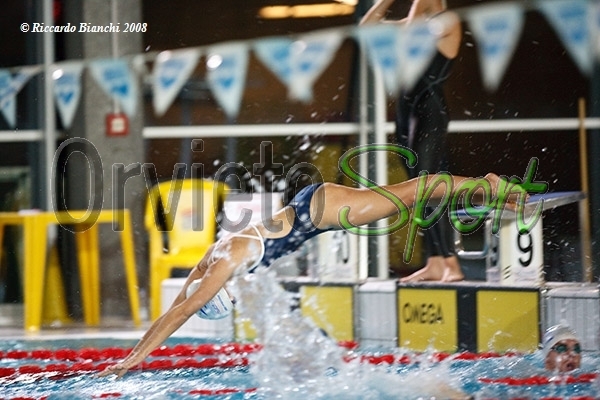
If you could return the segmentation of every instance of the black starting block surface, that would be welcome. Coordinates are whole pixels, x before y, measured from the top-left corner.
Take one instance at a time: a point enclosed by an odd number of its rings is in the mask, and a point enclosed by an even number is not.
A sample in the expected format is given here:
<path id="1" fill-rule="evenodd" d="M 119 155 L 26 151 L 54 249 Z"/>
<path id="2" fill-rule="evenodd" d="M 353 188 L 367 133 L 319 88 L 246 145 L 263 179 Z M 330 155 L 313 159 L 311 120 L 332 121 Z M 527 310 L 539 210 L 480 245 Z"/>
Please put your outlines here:
<path id="1" fill-rule="evenodd" d="M 530 215 L 538 209 L 540 202 L 543 202 L 542 211 L 553 209 L 565 205 L 577 202 L 585 198 L 585 195 L 579 191 L 567 191 L 563 192 L 553 192 L 536 195 L 532 195 L 526 203 L 523 211 L 525 215 Z M 456 216 L 462 219 L 475 218 L 479 217 L 484 213 L 490 211 L 483 207 L 474 207 L 467 212 L 465 209 L 460 209 L 453 213 Z M 501 211 L 504 218 L 512 218 L 516 214 L 516 210 L 506 207 Z M 489 213 L 488 217 L 494 216 L 494 211 Z"/>

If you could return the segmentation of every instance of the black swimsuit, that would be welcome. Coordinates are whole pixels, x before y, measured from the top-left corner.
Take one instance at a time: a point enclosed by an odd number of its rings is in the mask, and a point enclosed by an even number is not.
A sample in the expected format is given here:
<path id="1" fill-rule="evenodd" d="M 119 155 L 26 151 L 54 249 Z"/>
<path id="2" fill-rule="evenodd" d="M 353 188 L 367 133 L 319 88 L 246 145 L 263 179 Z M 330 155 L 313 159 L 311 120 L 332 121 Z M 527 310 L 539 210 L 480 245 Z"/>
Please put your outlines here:
<path id="1" fill-rule="evenodd" d="M 448 77 L 453 61 L 437 51 L 427 69 L 413 88 L 409 91 L 401 92 L 397 102 L 396 125 L 396 136 L 399 143 L 410 148 L 418 154 L 418 163 L 416 167 L 409 169 L 409 176 L 414 179 L 420 171 L 435 173 L 448 170 L 446 138 L 449 121 L 448 108 L 444 97 L 443 86 Z M 454 254 L 451 228 L 448 219 L 442 218 L 432 227 L 425 231 L 427 251 L 430 256 L 440 255 L 447 257 Z"/>

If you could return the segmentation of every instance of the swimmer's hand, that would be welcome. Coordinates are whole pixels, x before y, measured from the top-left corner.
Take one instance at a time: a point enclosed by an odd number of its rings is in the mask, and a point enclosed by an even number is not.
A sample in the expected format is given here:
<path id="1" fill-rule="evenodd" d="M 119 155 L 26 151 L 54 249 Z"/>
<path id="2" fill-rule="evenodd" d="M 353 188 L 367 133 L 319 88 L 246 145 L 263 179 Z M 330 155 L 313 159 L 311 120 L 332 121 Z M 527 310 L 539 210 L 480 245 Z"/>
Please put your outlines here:
<path id="1" fill-rule="evenodd" d="M 109 366 L 97 375 L 97 377 L 105 377 L 113 374 L 117 376 L 117 379 L 120 378 L 127 373 L 130 367 L 127 367 L 124 362 L 119 362 L 119 363 Z"/>

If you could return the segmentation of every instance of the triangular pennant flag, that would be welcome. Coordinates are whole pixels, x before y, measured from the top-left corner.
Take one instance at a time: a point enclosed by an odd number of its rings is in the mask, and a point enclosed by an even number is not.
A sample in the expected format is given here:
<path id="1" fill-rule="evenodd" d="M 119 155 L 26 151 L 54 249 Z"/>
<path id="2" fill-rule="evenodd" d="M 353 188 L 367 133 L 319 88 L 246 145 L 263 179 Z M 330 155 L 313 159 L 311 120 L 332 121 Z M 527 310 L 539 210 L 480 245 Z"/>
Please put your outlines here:
<path id="1" fill-rule="evenodd" d="M 163 115 L 175 98 L 192 73 L 197 64 L 200 54 L 199 50 L 192 49 L 186 50 L 165 51 L 160 53 L 156 59 L 153 71 L 153 92 L 154 90 L 153 104 L 155 112 L 159 116 Z"/>
<path id="2" fill-rule="evenodd" d="M 261 39 L 255 42 L 253 47 L 256 55 L 262 63 L 266 65 L 286 86 L 289 86 L 291 79 L 290 57 L 293 40 L 286 38 L 267 38 L 265 39 Z"/>
<path id="3" fill-rule="evenodd" d="M 74 116 L 81 97 L 81 75 L 83 67 L 82 63 L 71 62 L 73 63 L 63 63 L 55 67 L 52 75 L 54 84 L 54 95 L 58 110 L 63 124 L 66 128 L 70 128 Z"/>
<path id="4" fill-rule="evenodd" d="M 248 56 L 247 45 L 243 43 L 238 43 L 234 44 L 218 45 L 209 49 L 207 60 L 207 81 L 210 88 L 215 97 L 229 118 L 236 118 L 239 112 L 242 97 L 245 85 L 248 61 Z"/>
<path id="5" fill-rule="evenodd" d="M 138 94 L 138 84 L 126 61 L 121 59 L 103 59 L 90 62 L 90 68 L 92 75 L 106 94 L 117 100 L 122 105 L 123 109 L 130 117 L 134 116 L 136 110 Z"/>
<path id="6" fill-rule="evenodd" d="M 13 77 L 11 73 L 7 70 L 0 70 L 0 109 L 10 127 L 14 128 L 16 125 L 16 103 L 15 98 L 22 88 L 33 76 L 41 71 L 41 67 L 37 66 L 32 67 L 24 67 Z"/>
<path id="7" fill-rule="evenodd" d="M 592 67 L 592 60 L 590 48 L 590 35 L 588 27 L 588 4 L 591 3 L 586 0 L 542 0 L 537 3 L 539 7 L 556 31 L 561 40 L 575 62 L 583 73 L 590 74 Z"/>
<path id="8" fill-rule="evenodd" d="M 589 21 L 590 33 L 592 42 L 591 44 L 593 48 L 593 53 L 596 59 L 600 60 L 600 2 L 596 1 L 591 3 L 590 6 Z"/>
<path id="9" fill-rule="evenodd" d="M 315 82 L 320 75 L 329 64 L 335 55 L 339 46 L 344 38 L 341 31 L 333 31 L 325 33 L 320 33 L 308 34 L 296 41 L 292 44 L 290 57 L 291 77 L 289 84 L 289 94 L 290 98 L 304 102 L 308 102 L 312 100 L 313 96 L 313 86 Z"/>
<path id="10" fill-rule="evenodd" d="M 523 26 L 524 17 L 522 7 L 516 3 L 504 3 L 500 5 L 490 5 L 475 7 L 468 12 L 469 23 L 479 47 L 478 51 L 480 67 L 482 71 L 483 83 L 488 90 L 493 91 L 497 89 L 514 52 Z"/>
<path id="11" fill-rule="evenodd" d="M 13 129 L 16 125 L 16 111 L 15 92 L 11 90 L 12 76 L 8 70 L 0 70 L 0 109 L 9 126 Z"/>
<path id="12" fill-rule="evenodd" d="M 430 62 L 435 53 L 436 49 L 437 39 L 430 29 L 426 20 L 417 20 L 404 26 L 401 36 L 400 57 L 402 62 L 401 73 L 401 85 L 406 89 L 410 90 L 416 82 Z"/>
<path id="13" fill-rule="evenodd" d="M 401 41 L 400 28 L 394 24 L 372 24 L 360 26 L 355 30 L 355 35 L 362 49 L 367 55 L 371 67 L 381 72 L 386 91 L 391 95 L 396 95 L 400 87 L 400 68 L 401 64 L 400 55 L 400 39 Z"/>

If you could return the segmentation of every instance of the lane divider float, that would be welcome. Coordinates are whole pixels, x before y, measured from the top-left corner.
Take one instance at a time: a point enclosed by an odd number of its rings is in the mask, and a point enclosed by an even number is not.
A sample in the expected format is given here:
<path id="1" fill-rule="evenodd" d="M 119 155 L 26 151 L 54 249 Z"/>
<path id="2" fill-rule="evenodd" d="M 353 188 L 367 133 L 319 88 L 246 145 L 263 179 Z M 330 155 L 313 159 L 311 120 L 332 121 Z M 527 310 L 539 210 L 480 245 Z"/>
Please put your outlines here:
<path id="1" fill-rule="evenodd" d="M 77 350 L 67 348 L 52 350 L 45 349 L 0 351 L 0 360 L 18 360 L 57 361 L 46 365 L 26 364 L 15 367 L 0 367 L 0 382 L 14 380 L 25 374 L 34 379 L 45 378 L 55 380 L 65 379 L 75 375 L 97 373 L 128 355 L 132 348 L 109 347 L 101 349 L 93 348 L 84 348 Z M 131 370 L 164 370 L 184 368 L 228 368 L 245 367 L 250 364 L 249 355 L 263 349 L 262 345 L 255 343 L 237 343 L 215 344 L 208 343 L 199 345 L 179 344 L 171 347 L 162 346 L 154 350 L 149 357 L 156 358 L 142 363 Z M 359 348 L 359 343 L 352 341 L 342 341 L 337 344 L 349 352 L 344 357 L 345 362 L 357 362 L 375 365 L 394 365 L 419 363 L 424 355 L 430 362 L 455 361 L 473 361 L 491 358 L 516 356 L 521 354 L 512 352 L 502 354 L 494 352 L 473 353 L 467 352 L 456 353 L 398 354 L 362 354 L 353 352 Z M 581 375 L 556 378 L 541 376 L 534 376 L 523 378 L 506 377 L 502 378 L 479 378 L 479 382 L 491 384 L 503 384 L 513 386 L 530 386 L 557 383 L 591 383 L 599 377 L 597 373 L 586 373 Z M 203 388 L 190 391 L 189 395 L 214 396 L 255 392 L 258 388 Z M 93 396 L 100 399 L 121 397 L 122 393 L 108 392 Z M 588 396 L 565 398 L 544 398 L 544 400 L 594 400 Z M 5 399 L 0 396 L 0 400 L 45 400 L 46 397 L 37 398 L 21 397 Z"/>

